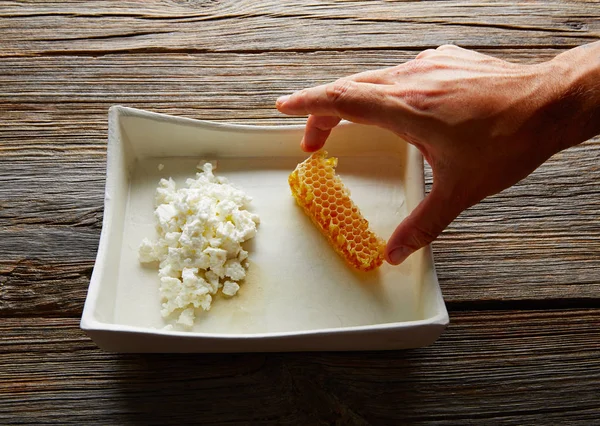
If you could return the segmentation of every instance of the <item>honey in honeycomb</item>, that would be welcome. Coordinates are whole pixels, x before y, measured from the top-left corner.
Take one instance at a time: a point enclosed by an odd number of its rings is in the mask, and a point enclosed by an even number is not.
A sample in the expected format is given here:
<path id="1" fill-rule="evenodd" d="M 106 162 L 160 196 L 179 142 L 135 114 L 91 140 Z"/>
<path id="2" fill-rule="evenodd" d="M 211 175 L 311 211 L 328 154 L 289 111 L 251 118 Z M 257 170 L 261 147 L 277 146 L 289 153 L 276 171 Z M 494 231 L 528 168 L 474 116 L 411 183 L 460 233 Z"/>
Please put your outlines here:
<path id="1" fill-rule="evenodd" d="M 369 223 L 362 215 L 351 199 L 349 190 L 344 186 L 339 176 L 334 173 L 337 165 L 337 158 L 327 158 L 327 152 L 319 151 L 314 153 L 306 160 L 298 165 L 289 177 L 289 182 L 293 196 L 305 212 L 328 239 L 332 246 L 350 265 L 359 270 L 368 271 L 377 268 L 383 263 L 385 242 L 369 229 Z"/>

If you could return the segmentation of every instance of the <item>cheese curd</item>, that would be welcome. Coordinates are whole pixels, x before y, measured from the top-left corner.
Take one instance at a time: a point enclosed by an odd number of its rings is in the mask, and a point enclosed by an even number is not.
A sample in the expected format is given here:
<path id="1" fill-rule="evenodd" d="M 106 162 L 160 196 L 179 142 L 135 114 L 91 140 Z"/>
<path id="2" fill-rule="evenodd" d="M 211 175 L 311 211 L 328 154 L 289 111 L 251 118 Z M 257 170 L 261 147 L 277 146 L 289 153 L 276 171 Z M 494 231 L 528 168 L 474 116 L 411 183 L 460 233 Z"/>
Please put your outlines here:
<path id="1" fill-rule="evenodd" d="M 197 165 L 202 172 L 197 173 L 195 179 L 187 179 L 185 188 L 178 189 L 172 178 L 160 180 L 155 197 L 156 208 L 154 214 L 157 224 L 158 240 L 153 242 L 146 238 L 141 243 L 139 249 L 139 259 L 141 263 L 159 262 L 160 295 L 162 299 L 161 313 L 164 319 L 175 315 L 177 324 L 189 327 L 194 323 L 196 309 L 209 310 L 214 296 L 219 292 L 228 297 L 234 296 L 240 288 L 238 282 L 245 278 L 248 265 L 248 253 L 240 245 L 255 236 L 259 219 L 257 215 L 247 211 L 252 199 L 241 190 L 229 184 L 225 178 L 213 176 L 214 164 L 207 162 Z"/>

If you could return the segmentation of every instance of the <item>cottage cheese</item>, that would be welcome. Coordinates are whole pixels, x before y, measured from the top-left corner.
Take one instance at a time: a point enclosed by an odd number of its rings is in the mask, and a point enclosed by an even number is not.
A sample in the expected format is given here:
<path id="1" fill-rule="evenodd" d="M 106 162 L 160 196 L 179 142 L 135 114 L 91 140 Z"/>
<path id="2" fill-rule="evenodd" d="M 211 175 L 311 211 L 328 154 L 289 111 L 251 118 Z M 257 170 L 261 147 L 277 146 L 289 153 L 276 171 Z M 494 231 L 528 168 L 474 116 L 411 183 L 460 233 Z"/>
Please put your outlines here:
<path id="1" fill-rule="evenodd" d="M 234 296 L 240 288 L 238 283 L 245 278 L 248 265 L 248 252 L 242 248 L 242 243 L 256 236 L 259 217 L 247 210 L 252 199 L 242 191 L 229 184 L 225 178 L 213 176 L 214 164 L 208 162 L 197 165 L 202 172 L 197 173 L 195 179 L 187 179 L 185 188 L 177 189 L 172 178 L 160 180 L 155 197 L 155 216 L 159 238 L 154 243 L 145 237 L 139 248 L 139 260 L 143 263 L 159 261 L 160 294 L 162 301 L 162 318 L 176 318 L 176 323 L 189 327 L 194 324 L 196 309 L 209 310 L 214 296 L 219 292 L 228 297 Z"/>

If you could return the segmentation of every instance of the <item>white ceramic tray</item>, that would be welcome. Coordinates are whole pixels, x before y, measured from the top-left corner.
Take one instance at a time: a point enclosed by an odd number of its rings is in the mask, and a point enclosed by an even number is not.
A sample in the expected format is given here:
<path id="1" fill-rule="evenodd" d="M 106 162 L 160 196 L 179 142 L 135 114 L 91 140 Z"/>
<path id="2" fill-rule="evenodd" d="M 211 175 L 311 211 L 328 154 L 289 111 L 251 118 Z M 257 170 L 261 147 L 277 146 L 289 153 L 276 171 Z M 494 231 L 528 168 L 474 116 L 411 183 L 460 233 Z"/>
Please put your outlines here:
<path id="1" fill-rule="evenodd" d="M 267 127 L 223 124 L 175 117 L 117 106 L 110 108 L 104 220 L 97 257 L 80 325 L 102 349 L 120 352 L 224 352 L 338 350 L 383 350 L 418 347 L 434 343 L 448 323 L 448 316 L 437 281 L 430 248 L 422 249 L 397 268 L 386 264 L 375 271 L 363 274 L 349 269 L 294 202 L 286 179 L 297 164 L 308 156 L 298 148 L 304 126 Z M 217 159 L 217 174 L 226 177 L 253 197 L 253 209 L 261 218 L 258 234 L 249 244 L 251 262 L 248 275 L 237 296 L 230 299 L 216 298 L 210 311 L 200 312 L 192 331 L 167 331 L 160 315 L 159 282 L 156 269 L 138 264 L 137 249 L 143 237 L 156 238 L 153 214 L 154 191 L 160 178 L 172 176 L 179 184 L 196 173 L 195 165 L 202 159 Z M 354 200 L 379 235 L 387 239 L 395 227 L 424 197 L 423 162 L 419 151 L 389 132 L 373 127 L 344 123 L 334 130 L 327 144 L 330 155 L 339 157 L 338 172 L 351 191 Z"/>

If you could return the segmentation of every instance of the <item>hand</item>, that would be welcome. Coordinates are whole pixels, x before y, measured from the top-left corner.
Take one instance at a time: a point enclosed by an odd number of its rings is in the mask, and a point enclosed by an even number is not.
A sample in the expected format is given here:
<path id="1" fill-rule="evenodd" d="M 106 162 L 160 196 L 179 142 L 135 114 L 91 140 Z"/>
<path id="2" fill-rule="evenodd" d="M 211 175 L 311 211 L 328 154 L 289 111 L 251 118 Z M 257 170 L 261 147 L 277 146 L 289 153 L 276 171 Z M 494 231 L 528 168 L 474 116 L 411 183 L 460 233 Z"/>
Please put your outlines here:
<path id="1" fill-rule="evenodd" d="M 343 119 L 359 123 L 376 125 L 390 130 L 418 148 L 433 170 L 433 185 L 430 193 L 397 228 L 387 243 L 386 260 L 392 264 L 399 264 L 415 251 L 430 243 L 465 209 L 523 179 L 556 152 L 593 136 L 588 128 L 578 129 L 572 124 L 577 116 L 586 116 L 581 105 L 596 105 L 594 117 L 598 117 L 597 98 L 592 102 L 583 102 L 577 89 L 583 78 L 568 65 L 575 59 L 564 60 L 565 53 L 549 62 L 533 65 L 516 64 L 450 45 L 422 52 L 413 60 L 394 67 L 361 73 L 325 85 L 303 90 L 277 100 L 277 107 L 283 114 L 309 115 L 301 146 L 306 152 L 316 151 L 323 146 L 332 129 Z M 576 58 L 582 58 L 582 52 L 577 52 Z M 591 70 L 597 74 L 598 67 Z"/>

